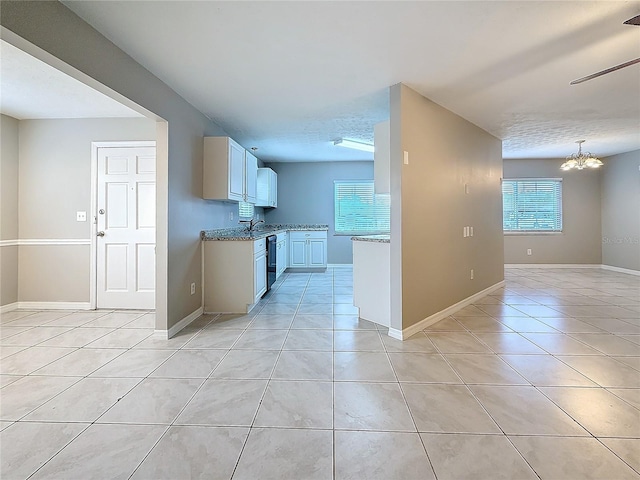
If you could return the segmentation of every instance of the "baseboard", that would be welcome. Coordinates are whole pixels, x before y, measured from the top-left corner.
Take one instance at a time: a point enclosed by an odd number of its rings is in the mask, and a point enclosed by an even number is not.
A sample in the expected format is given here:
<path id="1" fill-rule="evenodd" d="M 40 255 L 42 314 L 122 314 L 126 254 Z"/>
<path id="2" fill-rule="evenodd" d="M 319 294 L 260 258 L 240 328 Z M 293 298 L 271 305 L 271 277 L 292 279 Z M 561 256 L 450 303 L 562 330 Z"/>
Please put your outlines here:
<path id="1" fill-rule="evenodd" d="M 164 338 L 170 339 L 187 326 L 202 315 L 205 308 L 201 307 L 184 318 L 167 330 L 155 330 L 155 332 L 164 336 Z"/>
<path id="2" fill-rule="evenodd" d="M 15 302 L 1 306 L 0 307 L 0 314 L 9 312 L 15 310 L 19 308 L 19 304 L 18 302 Z"/>
<path id="3" fill-rule="evenodd" d="M 327 268 L 328 267 L 287 267 L 285 270 L 286 273 L 322 273 L 326 272 Z"/>
<path id="4" fill-rule="evenodd" d="M 598 264 L 505 264 L 504 267 L 506 269 L 518 268 L 519 269 L 533 269 L 537 268 L 542 269 L 583 269 L 594 268 L 598 269 L 602 266 Z"/>
<path id="5" fill-rule="evenodd" d="M 327 268 L 352 268 L 354 264 L 350 263 L 346 263 L 344 264 L 327 264 Z"/>
<path id="6" fill-rule="evenodd" d="M 628 269 L 620 267 L 612 266 L 603 264 L 601 267 L 602 269 L 616 272 L 628 274 L 636 276 L 640 276 L 640 271 L 636 270 Z"/>
<path id="7" fill-rule="evenodd" d="M 90 302 L 18 302 L 18 308 L 28 310 L 91 310 Z"/>
<path id="8" fill-rule="evenodd" d="M 505 281 L 503 280 L 454 304 L 449 307 L 426 318 L 411 326 L 401 330 L 390 328 L 388 334 L 392 337 L 401 340 L 406 339 L 428 327 L 449 316 L 494 291 L 505 286 Z"/>

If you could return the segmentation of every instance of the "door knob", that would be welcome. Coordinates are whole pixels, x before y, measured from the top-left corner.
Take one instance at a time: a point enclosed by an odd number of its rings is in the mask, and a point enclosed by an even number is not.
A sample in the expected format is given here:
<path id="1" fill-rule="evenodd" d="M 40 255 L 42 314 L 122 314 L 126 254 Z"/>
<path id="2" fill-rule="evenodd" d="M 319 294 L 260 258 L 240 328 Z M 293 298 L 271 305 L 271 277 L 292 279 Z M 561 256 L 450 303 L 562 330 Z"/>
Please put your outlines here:
<path id="1" fill-rule="evenodd" d="M 103 237 L 105 236 L 105 232 L 103 231 L 98 231 L 96 235 L 99 237 Z"/>

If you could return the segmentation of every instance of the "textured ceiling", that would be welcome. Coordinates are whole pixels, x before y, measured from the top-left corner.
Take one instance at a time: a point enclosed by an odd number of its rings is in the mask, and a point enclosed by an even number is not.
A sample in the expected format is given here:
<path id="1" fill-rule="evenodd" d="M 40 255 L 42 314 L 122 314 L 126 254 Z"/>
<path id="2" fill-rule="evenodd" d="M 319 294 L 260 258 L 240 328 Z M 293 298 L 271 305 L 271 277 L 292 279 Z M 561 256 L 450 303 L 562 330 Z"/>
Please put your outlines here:
<path id="1" fill-rule="evenodd" d="M 78 2 L 65 0 L 66 5 L 221 126 L 245 147 L 258 147 L 258 157 L 268 161 L 365 159 L 368 155 L 331 146 L 333 140 L 342 137 L 371 140 L 373 124 L 388 118 L 388 86 L 402 82 L 502 139 L 505 158 L 563 157 L 575 151 L 575 140 L 586 139 L 585 149 L 602 156 L 640 148 L 640 64 L 577 86 L 568 86 L 571 80 L 640 56 L 640 27 L 621 25 L 624 20 L 640 13 L 639 1 L 518 2 L 512 1 L 339 2 L 159 1 L 150 2 L 108 1 Z"/>
<path id="2" fill-rule="evenodd" d="M 143 116 L 79 81 L 65 74 L 4 41 L 0 40 L 0 92 L 0 112 L 18 119 L 125 117 L 141 117 Z"/>

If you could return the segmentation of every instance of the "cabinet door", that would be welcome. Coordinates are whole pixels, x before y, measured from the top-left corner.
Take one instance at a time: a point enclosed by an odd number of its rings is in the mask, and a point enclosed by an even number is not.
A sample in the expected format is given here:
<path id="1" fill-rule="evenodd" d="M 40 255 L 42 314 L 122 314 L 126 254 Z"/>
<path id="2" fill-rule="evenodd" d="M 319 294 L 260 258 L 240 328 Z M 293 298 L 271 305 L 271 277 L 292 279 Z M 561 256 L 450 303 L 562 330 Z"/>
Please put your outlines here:
<path id="1" fill-rule="evenodd" d="M 322 267 L 326 266 L 326 240 L 316 239 L 310 239 L 308 244 L 309 250 L 309 267 Z"/>
<path id="2" fill-rule="evenodd" d="M 229 150 L 228 154 L 229 168 L 229 191 L 228 198 L 231 200 L 242 201 L 244 200 L 245 170 L 245 150 L 231 139 L 229 139 Z"/>
<path id="3" fill-rule="evenodd" d="M 307 256 L 307 240 L 296 240 L 292 239 L 289 245 L 290 247 L 290 260 L 289 267 L 303 267 L 307 266 L 306 256 Z"/>
<path id="4" fill-rule="evenodd" d="M 261 252 L 255 256 L 254 263 L 254 293 L 255 301 L 258 301 L 261 297 L 266 291 L 267 285 L 267 261 L 266 252 Z"/>
<path id="5" fill-rule="evenodd" d="M 277 207 L 277 174 L 273 171 L 270 177 L 270 184 L 269 193 L 270 205 L 275 208 Z"/>
<path id="6" fill-rule="evenodd" d="M 257 199 L 257 173 L 258 169 L 257 164 L 257 159 L 250 152 L 246 151 L 245 156 L 246 161 L 245 164 L 245 190 L 246 196 L 244 202 L 255 204 Z"/>
<path id="7" fill-rule="evenodd" d="M 286 252 L 285 247 L 286 243 L 285 241 L 281 241 L 277 243 L 276 249 L 276 279 L 284 272 L 285 268 L 286 259 L 285 258 Z"/>

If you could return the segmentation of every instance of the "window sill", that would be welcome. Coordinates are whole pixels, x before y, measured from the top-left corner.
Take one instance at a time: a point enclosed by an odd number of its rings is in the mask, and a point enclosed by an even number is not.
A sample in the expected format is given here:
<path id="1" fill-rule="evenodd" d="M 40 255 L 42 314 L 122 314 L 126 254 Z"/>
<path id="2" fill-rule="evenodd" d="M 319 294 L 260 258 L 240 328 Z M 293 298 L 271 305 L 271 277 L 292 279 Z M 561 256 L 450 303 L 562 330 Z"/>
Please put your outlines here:
<path id="1" fill-rule="evenodd" d="M 552 236 L 563 235 L 562 231 L 557 232 L 547 231 L 503 231 L 504 236 Z"/>
<path id="2" fill-rule="evenodd" d="M 390 232 L 386 231 L 377 231 L 363 232 L 359 231 L 361 232 L 334 232 L 333 236 L 347 236 L 349 237 L 358 236 L 383 235 L 390 235 Z"/>

